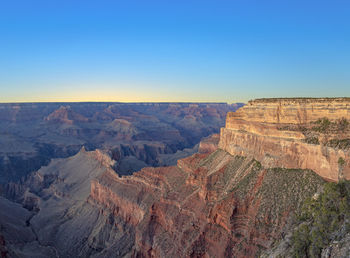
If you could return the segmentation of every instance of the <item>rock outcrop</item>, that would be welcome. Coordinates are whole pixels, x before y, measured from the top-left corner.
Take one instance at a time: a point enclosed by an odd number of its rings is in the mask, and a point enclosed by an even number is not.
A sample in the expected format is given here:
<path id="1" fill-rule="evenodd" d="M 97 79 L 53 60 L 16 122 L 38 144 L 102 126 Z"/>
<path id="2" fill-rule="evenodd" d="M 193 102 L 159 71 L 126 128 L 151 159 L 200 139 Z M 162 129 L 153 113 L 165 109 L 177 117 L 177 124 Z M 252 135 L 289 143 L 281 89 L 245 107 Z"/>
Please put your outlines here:
<path id="1" fill-rule="evenodd" d="M 311 171 L 297 170 L 265 169 L 254 158 L 233 156 L 222 150 L 194 155 L 179 161 L 176 167 L 145 168 L 131 176 L 118 176 L 111 168 L 114 162 L 105 154 L 99 151 L 88 152 L 82 149 L 78 154 L 70 158 L 53 160 L 50 164 L 33 174 L 23 186 L 21 199 L 24 206 L 31 211 L 31 216 L 21 230 L 33 232 L 35 237 L 28 240 L 28 248 L 24 250 L 11 233 L 5 235 L 6 251 L 12 254 L 23 254 L 23 257 L 30 257 L 30 247 L 38 246 L 36 257 L 44 256 L 47 251 L 56 252 L 58 257 L 233 257 L 254 257 L 262 250 L 270 247 L 274 240 L 279 239 L 281 233 L 289 221 L 294 211 L 299 209 L 302 202 L 320 189 L 324 181 Z M 0 224 L 10 229 L 9 219 L 0 220 Z"/>
<path id="2" fill-rule="evenodd" d="M 207 137 L 201 140 L 201 141 L 199 144 L 198 152 L 201 153 L 210 153 L 214 151 L 218 148 L 219 141 L 220 139 L 220 135 L 218 134 L 214 134 L 212 135 Z"/>
<path id="3" fill-rule="evenodd" d="M 307 124 L 320 118 L 327 117 L 334 119 L 349 118 L 350 114 L 350 98 L 268 98 L 264 99 L 258 99 L 249 101 L 247 105 L 242 109 L 235 113 L 230 113 L 227 117 L 227 122 L 230 123 L 231 118 L 235 117 L 253 122 L 270 123 L 277 124 L 275 123 L 288 124 Z"/>
<path id="4" fill-rule="evenodd" d="M 268 167 L 277 167 L 311 169 L 327 180 L 336 181 L 342 178 L 350 179 L 350 152 L 348 147 L 343 148 L 334 147 L 335 143 L 349 142 L 350 136 L 349 124 L 350 118 L 350 99 L 346 98 L 322 99 L 261 99 L 250 101 L 247 105 L 235 112 L 228 113 L 225 128 L 221 129 L 219 148 L 225 150 L 233 155 L 252 156 Z"/>
<path id="5" fill-rule="evenodd" d="M 55 251 L 62 257 L 256 257 L 264 250 L 269 249 L 276 240 L 280 240 L 293 222 L 293 217 L 305 200 L 318 194 L 322 189 L 326 179 L 336 181 L 340 178 L 349 178 L 349 152 L 346 140 L 349 134 L 349 118 L 348 99 L 273 99 L 251 101 L 247 106 L 227 115 L 226 127 L 221 130 L 219 146 L 216 150 L 218 135 L 205 139 L 199 146 L 199 153 L 178 161 L 176 166 L 152 168 L 147 167 L 129 176 L 120 176 L 111 168 L 115 166 L 113 159 L 101 151 L 88 152 L 84 149 L 71 158 L 55 160 L 32 175 L 26 183 L 27 189 L 19 188 L 15 191 L 23 192 L 23 204 L 35 213 L 27 223 L 37 237 L 34 241 Z M 189 121 L 195 119 L 187 113 L 180 122 L 186 120 L 186 125 L 191 128 Z M 106 119 L 117 119 L 108 117 L 113 109 L 103 111 Z M 170 104 L 166 112 L 177 112 Z M 16 252 L 9 248 L 5 238 L 6 252 Z M 195 108 L 189 105 L 188 110 Z"/>
<path id="6" fill-rule="evenodd" d="M 70 107 L 71 106 L 61 106 L 60 108 L 56 110 L 52 113 L 45 117 L 44 120 L 49 122 L 61 124 L 70 124 L 70 125 L 77 122 L 88 122 L 88 119 L 80 114 L 76 112 L 73 111 Z"/>
<path id="7" fill-rule="evenodd" d="M 316 192 L 324 181 L 311 171 L 274 169 L 263 169 L 258 162 L 250 158 L 235 157 L 222 150 L 218 150 L 212 153 L 198 154 L 178 161 L 177 167 L 153 168 L 145 168 L 131 176 L 119 177 L 115 174 L 107 172 L 97 177 L 92 183 L 91 187 L 90 202 L 100 208 L 102 212 L 109 211 L 119 223 L 114 225 L 119 228 L 131 227 L 134 234 L 134 243 L 128 252 L 121 254 L 136 257 L 254 257 L 263 249 L 269 248 L 274 240 L 278 239 L 283 229 L 287 224 L 294 210 L 298 210 L 303 200 Z"/>

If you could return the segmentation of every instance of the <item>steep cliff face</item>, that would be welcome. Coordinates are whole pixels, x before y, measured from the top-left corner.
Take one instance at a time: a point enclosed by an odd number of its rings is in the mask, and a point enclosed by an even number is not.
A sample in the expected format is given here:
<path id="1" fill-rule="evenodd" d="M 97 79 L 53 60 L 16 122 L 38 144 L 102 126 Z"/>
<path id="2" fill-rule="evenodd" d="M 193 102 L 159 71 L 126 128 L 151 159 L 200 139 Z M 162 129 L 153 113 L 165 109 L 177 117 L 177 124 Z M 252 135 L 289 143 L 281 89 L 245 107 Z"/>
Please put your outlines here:
<path id="1" fill-rule="evenodd" d="M 310 197 L 322 187 L 324 181 L 311 171 L 299 170 L 265 169 L 254 158 L 233 156 L 222 150 L 195 155 L 178 161 L 178 165 L 171 167 L 145 168 L 131 176 L 119 176 L 111 169 L 113 162 L 108 156 L 99 151 L 87 152 L 83 150 L 71 158 L 54 160 L 47 166 L 34 173 L 19 191 L 23 206 L 32 211 L 22 227 L 23 232 L 32 232 L 24 249 L 21 243 L 15 241 L 15 235 L 9 231 L 4 234 L 7 252 L 25 257 L 33 257 L 33 246 L 37 246 L 36 257 L 45 256 L 45 253 L 54 252 L 60 257 L 233 257 L 254 257 L 262 250 L 269 248 L 274 240 L 278 239 L 292 216 L 306 198 Z M 14 225 L 12 221 L 6 218 L 0 221 L 0 227 L 11 229 Z"/>
<path id="2" fill-rule="evenodd" d="M 199 153 L 177 161 L 177 166 L 152 168 L 148 167 L 130 176 L 120 176 L 111 168 L 116 166 L 112 159 L 101 151 L 88 152 L 83 149 L 76 155 L 70 158 L 55 160 L 32 175 L 24 186 L 13 191 L 21 193 L 24 206 L 33 211 L 33 216 L 27 223 L 36 237 L 32 244 L 46 247 L 64 257 L 256 257 L 263 250 L 270 249 L 274 242 L 281 239 L 294 220 L 294 216 L 306 199 L 317 196 L 321 192 L 325 182 L 323 178 L 336 181 L 342 177 L 349 178 L 349 151 L 346 139 L 349 134 L 347 99 L 332 99 L 328 105 L 325 99 L 254 100 L 235 114 L 227 114 L 226 128 L 222 128 L 220 136 L 215 135 L 199 144 Z M 325 120 L 328 111 L 314 115 L 311 111 L 321 109 L 321 103 L 325 110 L 333 105 L 339 105 L 341 112 Z M 18 246 L 8 240 L 5 252 L 17 252 Z M 219 149 L 215 148 L 219 139 Z M 287 108 L 276 108 L 283 105 Z"/>
<path id="3" fill-rule="evenodd" d="M 338 119 L 350 116 L 350 98 L 268 98 L 266 99 L 258 99 L 249 101 L 247 105 L 242 109 L 239 110 L 235 113 L 230 113 L 227 118 L 227 122 L 230 123 L 231 118 L 235 117 L 250 121 L 263 123 L 304 124 L 311 122 L 324 117 L 329 117 L 332 119 Z"/>
<path id="4" fill-rule="evenodd" d="M 233 155 L 252 156 L 261 161 L 264 166 L 271 167 L 277 167 L 311 169 L 327 180 L 337 181 L 341 178 L 350 179 L 350 153 L 349 148 L 350 130 L 349 126 L 350 116 L 350 99 L 344 98 L 337 98 L 333 99 L 263 99 L 251 101 L 245 106 L 234 113 L 228 113 L 225 128 L 221 128 L 221 135 L 219 147 Z"/>
<path id="5" fill-rule="evenodd" d="M 304 199 L 313 195 L 323 185 L 323 180 L 311 171 L 275 169 L 265 169 L 255 160 L 238 156 L 234 157 L 222 150 L 218 150 L 210 154 L 197 154 L 178 161 L 177 167 L 155 168 L 145 168 L 132 176 L 122 177 L 109 173 L 104 173 L 92 181 L 90 198 L 90 202 L 99 207 L 102 211 L 109 210 L 119 223 L 118 228 L 128 225 L 134 233 L 134 243 L 128 252 L 121 254 L 143 257 L 254 257 L 263 249 L 269 248 L 274 240 L 279 238 L 292 213 L 299 208 Z"/>

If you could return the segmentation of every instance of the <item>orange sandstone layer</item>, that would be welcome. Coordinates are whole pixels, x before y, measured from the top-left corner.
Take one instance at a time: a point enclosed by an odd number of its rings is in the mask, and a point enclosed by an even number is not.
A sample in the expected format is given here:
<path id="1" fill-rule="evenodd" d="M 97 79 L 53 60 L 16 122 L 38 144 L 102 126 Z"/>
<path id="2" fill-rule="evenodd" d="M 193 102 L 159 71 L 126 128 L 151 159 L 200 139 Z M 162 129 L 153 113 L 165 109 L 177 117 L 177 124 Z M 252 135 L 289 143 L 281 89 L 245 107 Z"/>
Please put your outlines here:
<path id="1" fill-rule="evenodd" d="M 237 119 L 241 119 L 252 122 L 273 123 L 282 123 L 303 124 L 315 121 L 320 118 L 327 117 L 333 120 L 343 118 L 350 118 L 350 98 L 283 98 L 277 99 L 258 99 L 250 101 L 246 105 L 235 112 L 230 112 L 227 116 L 227 123 L 229 124 Z"/>
<path id="2" fill-rule="evenodd" d="M 350 98 L 335 98 L 329 99 L 325 98 L 313 99 L 308 99 L 300 98 L 298 99 L 260 99 L 251 101 L 245 106 L 235 112 L 228 113 L 225 128 L 221 128 L 219 147 L 233 155 L 252 156 L 262 162 L 264 166 L 292 168 L 311 169 L 324 178 L 333 181 L 337 181 L 341 178 L 350 179 L 350 153 L 349 149 L 338 149 L 325 146 L 321 144 L 309 144 L 305 142 L 305 135 L 300 131 L 296 131 L 282 130 L 289 125 L 304 127 L 308 126 L 319 119 L 326 117 L 331 121 L 344 118 L 350 120 Z"/>
<path id="3" fill-rule="evenodd" d="M 260 250 L 269 248 L 274 240 L 278 239 L 291 213 L 299 207 L 304 198 L 312 196 L 321 184 L 322 180 L 310 171 L 294 171 L 287 172 L 262 169 L 252 158 L 236 157 L 218 149 L 213 153 L 196 154 L 190 157 L 178 161 L 178 165 L 173 167 L 145 168 L 131 176 L 120 177 L 109 170 L 92 182 L 90 201 L 100 207 L 102 214 L 112 213 L 115 219 L 111 221 L 120 230 L 127 230 L 124 234 L 131 234 L 132 246 L 128 252 L 119 255 L 130 257 L 256 257 Z M 123 245 L 122 239 L 115 245 Z M 304 184 L 309 185 L 308 189 L 304 189 Z M 289 185 L 284 184 L 291 181 Z"/>

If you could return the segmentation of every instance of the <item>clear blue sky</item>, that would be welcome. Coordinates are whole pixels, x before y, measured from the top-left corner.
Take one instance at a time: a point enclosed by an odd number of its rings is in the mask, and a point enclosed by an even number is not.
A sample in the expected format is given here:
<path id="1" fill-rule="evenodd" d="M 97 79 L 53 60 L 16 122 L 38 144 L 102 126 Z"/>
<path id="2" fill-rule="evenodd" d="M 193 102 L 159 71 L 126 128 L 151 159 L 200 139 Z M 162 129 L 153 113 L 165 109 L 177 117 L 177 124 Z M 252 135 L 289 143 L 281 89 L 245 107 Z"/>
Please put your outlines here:
<path id="1" fill-rule="evenodd" d="M 350 96 L 350 1 L 295 0 L 257 1 L 243 0 L 157 1 L 148 0 L 138 1 L 129 0 L 125 1 L 27 0 L 0 1 L 0 102 L 25 101 L 212 101 L 237 102 L 260 97 L 325 96 Z"/>

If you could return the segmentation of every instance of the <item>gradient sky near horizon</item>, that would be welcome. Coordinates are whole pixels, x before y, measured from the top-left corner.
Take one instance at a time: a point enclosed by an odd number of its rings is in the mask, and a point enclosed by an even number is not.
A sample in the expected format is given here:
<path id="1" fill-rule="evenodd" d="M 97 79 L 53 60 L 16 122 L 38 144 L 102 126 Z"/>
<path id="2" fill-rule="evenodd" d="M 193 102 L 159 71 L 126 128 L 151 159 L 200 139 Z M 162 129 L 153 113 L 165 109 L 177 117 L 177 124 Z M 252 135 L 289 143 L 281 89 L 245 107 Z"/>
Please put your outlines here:
<path id="1" fill-rule="evenodd" d="M 130 1 L 12 0 L 0 2 L 0 102 L 69 101 L 192 101 L 238 102 L 261 97 L 325 97 L 350 96 L 350 1 L 297 0 L 253 1 L 249 0 L 225 1 L 188 0 L 166 1 Z"/>

